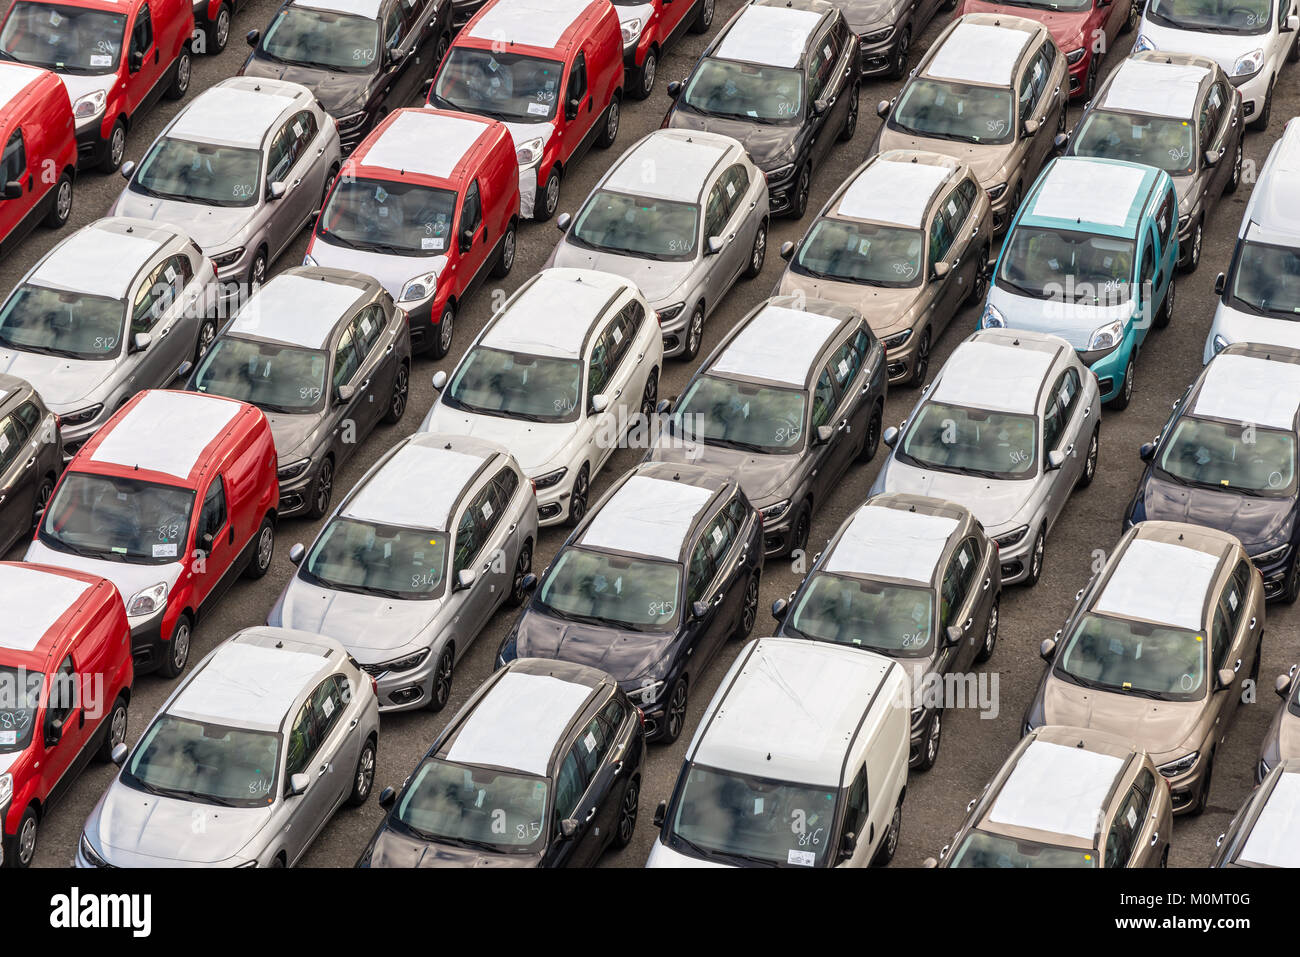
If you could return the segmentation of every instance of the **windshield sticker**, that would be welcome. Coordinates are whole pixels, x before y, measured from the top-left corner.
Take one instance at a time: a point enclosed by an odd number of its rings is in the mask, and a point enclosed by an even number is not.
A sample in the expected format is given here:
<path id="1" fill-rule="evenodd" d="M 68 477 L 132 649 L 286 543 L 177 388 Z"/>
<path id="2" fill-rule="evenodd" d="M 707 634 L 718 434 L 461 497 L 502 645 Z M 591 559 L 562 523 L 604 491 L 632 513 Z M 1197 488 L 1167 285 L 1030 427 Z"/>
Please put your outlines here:
<path id="1" fill-rule="evenodd" d="M 815 852 L 790 849 L 788 852 L 787 863 L 794 865 L 810 867 L 815 866 L 816 858 Z"/>
<path id="2" fill-rule="evenodd" d="M 49 21 L 51 25 L 56 27 L 60 25 L 63 18 L 57 11 L 53 10 L 50 13 Z"/>
<path id="3" fill-rule="evenodd" d="M 445 249 L 445 241 L 443 238 L 431 237 L 423 237 L 421 240 L 421 250 L 437 251 Z"/>
<path id="4" fill-rule="evenodd" d="M 154 544 L 152 547 L 152 557 L 177 557 L 177 544 L 172 543 L 170 544 Z"/>
<path id="5" fill-rule="evenodd" d="M 332 716 L 336 707 L 332 697 L 326 697 L 321 705 L 327 718 Z"/>
<path id="6" fill-rule="evenodd" d="M 754 800 L 754 815 L 760 815 L 764 812 L 765 799 L 761 797 L 756 797 Z"/>
<path id="7" fill-rule="evenodd" d="M 382 204 L 385 202 L 389 194 L 382 186 L 377 186 L 374 194 L 376 201 Z"/>
<path id="8" fill-rule="evenodd" d="M 89 58 L 89 63 L 91 67 L 107 67 L 112 65 L 113 58 L 111 55 L 99 54 L 91 54 Z"/>
<path id="9" fill-rule="evenodd" d="M 967 567 L 969 563 L 969 554 L 964 550 L 958 553 L 958 559 L 963 569 Z"/>
<path id="10" fill-rule="evenodd" d="M 597 743 L 594 735 L 589 731 L 585 736 L 583 740 L 588 753 L 591 753 L 595 751 Z"/>
<path id="11" fill-rule="evenodd" d="M 528 115 L 546 116 L 550 113 L 550 108 L 548 104 L 535 102 L 529 102 L 526 107 Z"/>
<path id="12" fill-rule="evenodd" d="M 1228 594 L 1228 601 L 1230 608 L 1234 613 L 1237 610 L 1239 602 L 1238 597 L 1235 591 L 1230 591 Z"/>

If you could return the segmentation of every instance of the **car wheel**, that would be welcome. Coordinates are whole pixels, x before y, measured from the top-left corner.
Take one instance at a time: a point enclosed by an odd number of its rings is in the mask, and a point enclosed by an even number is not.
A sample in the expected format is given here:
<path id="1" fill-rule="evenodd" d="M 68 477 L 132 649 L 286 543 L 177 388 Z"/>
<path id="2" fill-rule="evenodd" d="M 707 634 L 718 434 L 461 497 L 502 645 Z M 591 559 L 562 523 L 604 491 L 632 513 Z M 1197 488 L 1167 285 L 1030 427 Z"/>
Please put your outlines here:
<path id="1" fill-rule="evenodd" d="M 1084 97 L 1083 95 L 1084 102 L 1089 102 L 1093 99 L 1097 86 L 1099 60 L 1099 56 L 1094 53 L 1085 78 Z M 1062 110 L 1063 118 L 1066 110 Z"/>
<path id="2" fill-rule="evenodd" d="M 97 753 L 97 758 L 102 762 L 110 762 L 112 758 L 112 753 L 118 744 L 125 743 L 128 723 L 128 703 L 125 696 L 119 694 L 106 720 L 106 730 L 104 739 Z"/>
<path id="3" fill-rule="evenodd" d="M 22 816 L 12 842 L 11 854 L 6 855 L 4 862 L 6 866 L 24 869 L 30 867 L 36 851 L 39 824 L 35 809 L 29 807 Z"/>
<path id="4" fill-rule="evenodd" d="M 195 351 L 195 361 L 200 360 L 207 354 L 217 335 L 218 330 L 217 321 L 211 318 L 203 320 L 198 333 Z"/>
<path id="5" fill-rule="evenodd" d="M 1025 584 L 1030 587 L 1036 585 L 1041 576 L 1043 566 L 1045 550 L 1045 528 L 1040 527 L 1033 542 L 1029 558 L 1029 566 Z"/>
<path id="6" fill-rule="evenodd" d="M 901 798 L 895 808 L 888 829 L 872 862 L 872 866 L 881 867 L 888 865 L 892 860 L 897 850 L 901 828 L 901 814 L 902 802 Z"/>
<path id="7" fill-rule="evenodd" d="M 333 164 L 330 169 L 324 181 L 322 189 L 321 197 L 318 209 L 323 212 L 330 193 L 331 188 L 340 170 L 339 164 Z"/>
<path id="8" fill-rule="evenodd" d="M 1295 62 L 1300 61 L 1300 37 L 1299 35 L 1287 52 L 1287 62 Z"/>
<path id="9" fill-rule="evenodd" d="M 596 142 L 596 146 L 601 149 L 606 149 L 612 146 L 616 140 L 620 125 L 621 117 L 621 101 L 616 94 L 611 100 L 606 110 L 601 132 Z"/>
<path id="10" fill-rule="evenodd" d="M 702 333 L 704 321 L 704 304 L 701 302 L 696 304 L 687 325 L 685 332 L 684 350 L 681 354 L 682 360 L 690 362 L 698 355 L 702 341 Z"/>
<path id="11" fill-rule="evenodd" d="M 70 174 L 65 173 L 60 178 L 55 188 L 50 208 L 44 220 L 45 225 L 50 228 L 58 229 L 66 224 L 71 214 L 73 202 L 73 183 Z"/>
<path id="12" fill-rule="evenodd" d="M 1229 194 L 1234 193 L 1240 184 L 1242 175 L 1242 170 L 1244 158 L 1244 151 L 1240 140 L 1235 148 L 1234 163 L 1230 179 L 1224 188 L 1224 193 Z"/>
<path id="13" fill-rule="evenodd" d="M 1196 801 L 1188 812 L 1188 816 L 1196 817 L 1204 812 L 1208 805 L 1212 781 L 1214 758 L 1214 753 L 1212 749 L 1207 758 L 1207 762 L 1200 789 Z"/>
<path id="14" fill-rule="evenodd" d="M 55 485 L 55 478 L 47 475 L 42 481 L 37 491 L 35 500 L 32 524 L 34 528 L 39 522 L 52 497 Z"/>
<path id="15" fill-rule="evenodd" d="M 570 496 L 570 502 L 567 523 L 571 526 L 579 525 L 586 513 L 590 488 L 589 466 L 584 462 L 575 480 Z"/>
<path id="16" fill-rule="evenodd" d="M 910 29 L 904 29 L 901 34 L 896 45 L 888 74 L 888 78 L 897 80 L 902 78 L 907 71 L 910 42 Z"/>
<path id="17" fill-rule="evenodd" d="M 1121 26 L 1120 33 L 1128 33 L 1135 29 L 1140 22 L 1142 15 L 1142 5 L 1138 0 L 1134 0 L 1130 5 L 1128 14 L 1124 22 Z"/>
<path id="18" fill-rule="evenodd" d="M 923 332 L 918 344 L 917 350 L 914 356 L 912 375 L 909 383 L 913 386 L 919 386 L 923 384 L 928 372 L 931 343 L 931 331 L 928 326 Z"/>
<path id="19" fill-rule="evenodd" d="M 701 4 L 699 12 L 695 20 L 691 25 L 690 30 L 693 33 L 700 34 L 707 33 L 711 26 L 714 16 L 715 0 L 701 0 Z"/>
<path id="20" fill-rule="evenodd" d="M 880 405 L 875 405 L 868 421 L 866 438 L 857 457 L 858 462 L 867 462 L 872 459 L 878 450 L 882 431 L 882 410 Z"/>
<path id="21" fill-rule="evenodd" d="M 767 245 L 767 225 L 765 221 L 760 223 L 755 235 L 751 251 L 743 277 L 749 279 L 759 275 L 764 264 Z"/>
<path id="22" fill-rule="evenodd" d="M 936 708 L 927 723 L 923 737 L 920 756 L 915 769 L 919 771 L 926 771 L 933 767 L 936 760 L 941 742 L 942 728 L 942 711 Z"/>
<path id="23" fill-rule="evenodd" d="M 268 265 L 268 255 L 265 247 L 259 247 L 249 268 L 248 277 L 249 291 L 255 290 L 265 281 Z"/>
<path id="24" fill-rule="evenodd" d="M 188 91 L 192 75 L 192 60 L 191 53 L 187 44 L 181 51 L 176 61 L 173 71 L 172 81 L 165 94 L 166 98 L 173 100 L 182 99 Z"/>
<path id="25" fill-rule="evenodd" d="M 688 708 L 688 691 L 685 678 L 679 678 L 674 684 L 668 696 L 663 726 L 662 741 L 667 744 L 675 742 L 684 729 Z"/>
<path id="26" fill-rule="evenodd" d="M 644 100 L 652 93 L 657 73 L 657 50 L 652 45 L 647 51 L 645 60 L 636 75 L 636 82 L 632 88 L 632 94 L 636 99 Z"/>
<path id="27" fill-rule="evenodd" d="M 435 713 L 443 710 L 449 701 L 452 684 L 454 661 L 453 649 L 449 644 L 444 649 L 439 659 L 434 673 L 430 699 L 427 705 L 428 710 Z"/>
<path id="28" fill-rule="evenodd" d="M 983 245 L 980 250 L 977 259 L 978 267 L 966 302 L 977 304 L 984 299 L 988 289 L 989 259 L 989 245 Z"/>
<path id="29" fill-rule="evenodd" d="M 255 539 L 254 553 L 245 571 L 245 577 L 255 580 L 263 577 L 270 568 L 274 553 L 275 537 L 275 527 L 269 515 L 263 520 Z"/>
<path id="30" fill-rule="evenodd" d="M 446 356 L 451 347 L 453 341 L 456 313 L 455 304 L 449 300 L 444 306 L 436 327 L 432 330 L 433 334 L 433 344 L 430 353 L 433 359 L 440 359 Z"/>
<path id="31" fill-rule="evenodd" d="M 1200 261 L 1203 243 L 1203 220 L 1198 219 L 1190 241 L 1190 249 L 1187 259 L 1180 267 L 1182 272 L 1187 273 L 1194 272 L 1198 266 Z"/>
<path id="32" fill-rule="evenodd" d="M 809 537 L 811 524 L 810 511 L 805 504 L 798 514 L 792 528 L 792 535 L 790 543 L 790 552 L 802 551 L 806 549 Z"/>
<path id="33" fill-rule="evenodd" d="M 216 55 L 223 51 L 227 44 L 231 22 L 231 11 L 228 3 L 222 3 L 218 11 L 216 19 L 205 27 L 207 50 L 209 54 Z"/>
<path id="34" fill-rule="evenodd" d="M 182 615 L 175 625 L 170 641 L 164 644 L 164 653 L 160 669 L 163 676 L 169 679 L 174 679 L 184 671 L 190 656 L 192 641 L 192 623 L 188 615 Z"/>
<path id="35" fill-rule="evenodd" d="M 761 580 L 761 571 L 756 570 L 750 577 L 746 585 L 741 611 L 732 638 L 742 640 L 747 639 L 752 632 L 757 619 Z"/>
<path id="36" fill-rule="evenodd" d="M 505 235 L 502 240 L 501 252 L 492 269 L 491 274 L 494 278 L 503 279 L 509 275 L 514 265 L 517 249 L 517 234 L 516 223 L 512 221 L 508 227 Z"/>
<path id="37" fill-rule="evenodd" d="M 1169 853 L 1170 848 L 1167 844 L 1162 853 L 1159 864 L 1159 867 L 1163 869 L 1168 867 Z"/>
<path id="38" fill-rule="evenodd" d="M 1268 127 L 1271 115 L 1271 111 L 1273 96 L 1273 88 L 1274 84 L 1270 83 L 1266 93 L 1265 99 L 1258 113 L 1249 126 L 1256 130 L 1261 131 Z"/>
<path id="39" fill-rule="evenodd" d="M 334 463 L 332 458 L 327 456 L 321 464 L 311 490 L 311 503 L 307 515 L 310 520 L 315 520 L 320 518 L 328 512 L 332 498 Z"/>
<path id="40" fill-rule="evenodd" d="M 1300 550 L 1296 550 L 1293 554 L 1287 573 L 1282 598 L 1284 603 L 1293 605 L 1300 594 Z"/>
<path id="41" fill-rule="evenodd" d="M 1130 404 L 1133 393 L 1135 374 L 1135 357 L 1131 356 L 1124 370 L 1123 379 L 1119 392 L 1109 403 L 1113 410 L 1123 410 Z"/>
<path id="42" fill-rule="evenodd" d="M 353 786 L 347 802 L 350 806 L 356 807 L 364 804 L 372 791 L 375 772 L 377 748 L 375 739 L 372 737 L 367 739 L 359 756 L 353 779 Z"/>
<path id="43" fill-rule="evenodd" d="M 534 212 L 534 220 L 538 222 L 548 221 L 555 213 L 558 205 L 561 181 L 561 171 L 558 165 L 552 169 L 541 190 L 540 202 L 535 203 Z"/>
<path id="44" fill-rule="evenodd" d="M 840 142 L 847 142 L 851 140 L 855 133 L 858 119 L 859 109 L 860 85 L 855 83 L 850 92 L 849 110 L 845 120 L 845 124 L 838 137 Z"/>
<path id="45" fill-rule="evenodd" d="M 630 843 L 634 834 L 639 807 L 639 801 L 640 781 L 639 777 L 633 777 L 628 785 L 621 802 L 616 830 L 611 845 L 618 850 L 627 847 Z"/>
<path id="46" fill-rule="evenodd" d="M 407 405 L 409 394 L 409 369 L 406 362 L 402 362 L 396 372 L 389 406 L 381 421 L 390 425 L 398 423 L 403 416 Z"/>
<path id="47" fill-rule="evenodd" d="M 986 636 L 975 659 L 976 663 L 983 663 L 990 659 L 996 647 L 997 642 L 1000 617 L 1000 599 L 995 599 L 989 613 L 986 629 Z"/>
<path id="48" fill-rule="evenodd" d="M 1099 425 L 1092 432 L 1085 461 L 1084 469 L 1077 484 L 1081 489 L 1090 485 L 1095 477 L 1099 454 Z"/>
<path id="49" fill-rule="evenodd" d="M 432 75 L 436 75 L 438 68 L 448 53 L 452 42 L 450 34 L 444 34 L 439 39 L 435 51 Z"/>
<path id="50" fill-rule="evenodd" d="M 125 155 L 126 137 L 126 126 L 124 120 L 119 119 L 111 130 L 103 160 L 99 163 L 99 171 L 106 173 L 113 173 L 120 167 Z"/>
<path id="51" fill-rule="evenodd" d="M 643 395 L 640 412 L 648 429 L 656 414 L 659 376 L 657 369 L 652 369 L 647 378 L 643 391 Z"/>
<path id="52" fill-rule="evenodd" d="M 527 593 L 523 585 L 524 579 L 531 573 L 533 548 L 531 542 L 526 541 L 521 547 L 517 560 L 512 581 L 512 588 L 506 602 L 513 607 L 518 607 L 522 605 L 527 597 Z"/>
<path id="53" fill-rule="evenodd" d="M 807 210 L 810 192 L 811 172 L 810 164 L 805 163 L 799 172 L 796 182 L 795 189 L 788 212 L 788 218 L 795 220 L 802 219 Z"/>

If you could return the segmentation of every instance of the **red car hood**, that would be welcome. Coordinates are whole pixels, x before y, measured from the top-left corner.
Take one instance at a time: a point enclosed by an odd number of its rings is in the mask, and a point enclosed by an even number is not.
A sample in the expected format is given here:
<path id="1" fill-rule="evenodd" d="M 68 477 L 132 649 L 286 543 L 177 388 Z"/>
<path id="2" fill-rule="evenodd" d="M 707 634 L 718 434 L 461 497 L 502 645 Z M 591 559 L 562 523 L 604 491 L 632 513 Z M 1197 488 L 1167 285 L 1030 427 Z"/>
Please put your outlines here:
<path id="1" fill-rule="evenodd" d="M 964 0 L 955 16 L 973 13 L 995 13 L 1021 17 L 1039 22 L 1046 26 L 1059 47 L 1065 52 L 1082 46 L 1089 18 L 1095 12 L 1091 9 L 1076 11 L 1057 11 L 1006 4 L 988 3 L 977 0 Z"/>

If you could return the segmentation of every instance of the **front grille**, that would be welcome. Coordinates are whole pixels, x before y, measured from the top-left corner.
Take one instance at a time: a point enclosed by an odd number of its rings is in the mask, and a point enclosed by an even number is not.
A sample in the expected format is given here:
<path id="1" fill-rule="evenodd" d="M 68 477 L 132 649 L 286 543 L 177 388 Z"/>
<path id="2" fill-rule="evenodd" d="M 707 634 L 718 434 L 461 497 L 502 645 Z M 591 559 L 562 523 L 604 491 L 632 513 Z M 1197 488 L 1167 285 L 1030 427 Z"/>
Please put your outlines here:
<path id="1" fill-rule="evenodd" d="M 363 671 L 372 677 L 377 678 L 382 677 L 388 670 L 381 665 L 371 664 L 362 664 L 360 666 Z"/>

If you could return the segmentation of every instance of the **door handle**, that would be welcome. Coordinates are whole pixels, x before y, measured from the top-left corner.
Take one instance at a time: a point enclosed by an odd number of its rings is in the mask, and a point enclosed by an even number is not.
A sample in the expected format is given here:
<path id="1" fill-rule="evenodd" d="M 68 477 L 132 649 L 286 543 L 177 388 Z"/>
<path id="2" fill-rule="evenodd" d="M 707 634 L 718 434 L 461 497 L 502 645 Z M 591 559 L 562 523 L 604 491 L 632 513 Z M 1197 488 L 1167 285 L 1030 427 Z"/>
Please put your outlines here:
<path id="1" fill-rule="evenodd" d="M 613 772 L 613 776 L 617 777 L 622 771 L 624 762 L 621 760 L 616 763 Z"/>
<path id="2" fill-rule="evenodd" d="M 389 355 L 393 352 L 394 348 L 394 344 L 389 344 L 385 351 L 385 355 Z"/>
<path id="3" fill-rule="evenodd" d="M 849 423 L 847 418 L 840 420 L 840 423 L 836 426 L 836 431 L 843 431 L 848 428 Z"/>
<path id="4" fill-rule="evenodd" d="M 1075 447 L 1073 443 L 1069 444 L 1064 451 L 1067 456 L 1073 455 Z"/>
<path id="5" fill-rule="evenodd" d="M 1089 417 L 1091 412 L 1091 406 L 1086 406 L 1082 414 L 1084 419 L 1085 418 Z"/>
<path id="6" fill-rule="evenodd" d="M 986 591 L 990 587 L 991 581 L 991 576 L 986 577 L 983 583 L 982 590 Z"/>
<path id="7" fill-rule="evenodd" d="M 371 379 L 366 379 L 368 380 L 363 381 L 359 387 L 358 392 L 362 391 L 368 388 L 371 383 Z"/>
<path id="8" fill-rule="evenodd" d="M 1248 626 L 1249 630 L 1253 630 L 1257 623 L 1257 617 L 1252 617 L 1250 621 Z"/>
<path id="9" fill-rule="evenodd" d="M 233 544 L 234 540 L 234 536 L 233 525 L 228 528 L 228 542 Z"/>
<path id="10" fill-rule="evenodd" d="M 488 561 L 483 565 L 482 570 L 485 573 L 489 572 L 492 566 L 492 562 Z"/>
<path id="11" fill-rule="evenodd" d="M 971 236 L 974 237 L 978 235 L 980 228 L 978 224 L 972 228 L 971 232 Z"/>
<path id="12" fill-rule="evenodd" d="M 584 820 L 584 823 L 589 823 L 594 817 L 597 811 L 597 807 L 593 806 L 588 813 Z"/>
<path id="13" fill-rule="evenodd" d="M 330 769 L 329 763 L 324 763 L 319 767 L 318 772 L 318 776 L 324 776 Z"/>
<path id="14" fill-rule="evenodd" d="M 350 720 L 348 727 L 349 730 L 352 730 L 356 728 L 359 722 L 358 718 L 355 717 Z"/>
<path id="15" fill-rule="evenodd" d="M 969 630 L 969 629 L 973 623 L 973 615 L 963 624 L 963 630 Z"/>
<path id="16" fill-rule="evenodd" d="M 1154 848 L 1157 844 L 1159 837 L 1159 831 L 1154 832 L 1150 840 L 1150 846 Z"/>
<path id="17" fill-rule="evenodd" d="M 1242 663 L 1242 659 L 1238 658 L 1236 661 L 1233 668 L 1234 673 L 1238 673 Z"/>
<path id="18" fill-rule="evenodd" d="M 518 524 L 517 522 L 510 525 L 507 530 L 508 532 L 512 532 L 516 530 Z"/>
<path id="19" fill-rule="evenodd" d="M 621 398 L 622 389 L 616 389 L 612 396 L 616 399 Z"/>
<path id="20" fill-rule="evenodd" d="M 23 469 L 28 469 L 32 467 L 36 460 L 34 456 L 28 459 L 25 464 Z M 1253 626 L 1253 618 L 1252 620 L 1252 628 Z"/>

